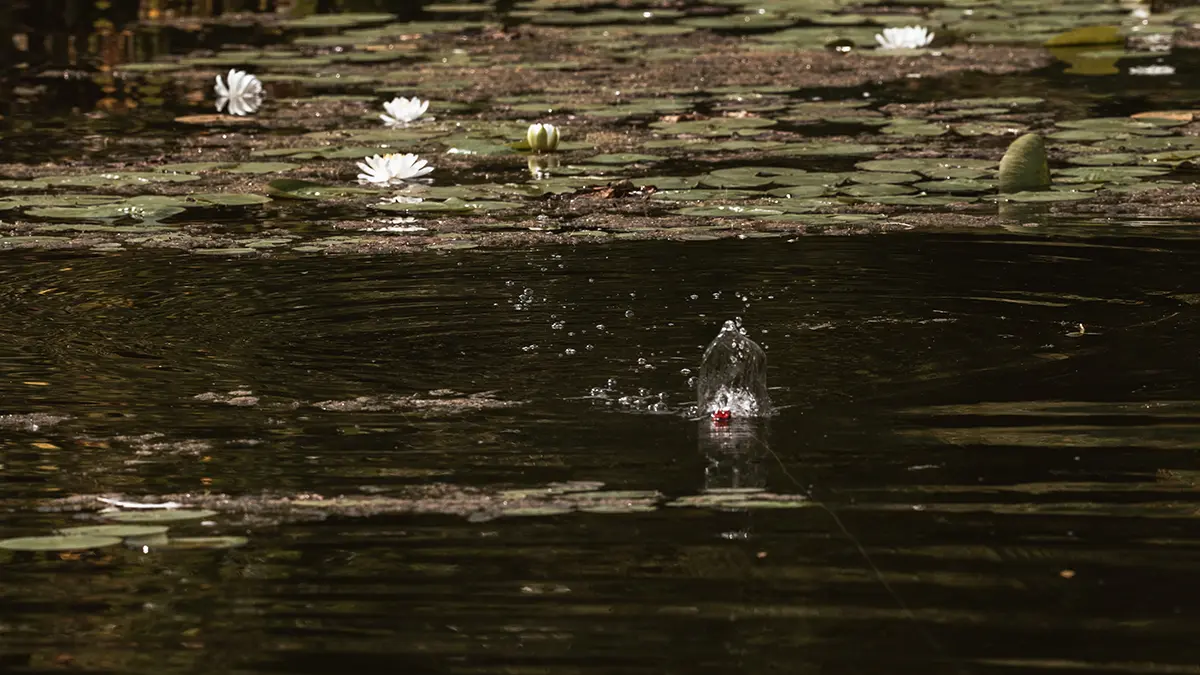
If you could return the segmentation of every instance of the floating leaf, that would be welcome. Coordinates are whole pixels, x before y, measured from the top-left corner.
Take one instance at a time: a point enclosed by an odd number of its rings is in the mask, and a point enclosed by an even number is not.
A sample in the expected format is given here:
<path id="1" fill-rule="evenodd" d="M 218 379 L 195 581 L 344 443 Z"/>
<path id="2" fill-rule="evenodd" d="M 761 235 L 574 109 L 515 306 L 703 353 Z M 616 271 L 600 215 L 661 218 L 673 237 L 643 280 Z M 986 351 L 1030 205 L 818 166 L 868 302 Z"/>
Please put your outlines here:
<path id="1" fill-rule="evenodd" d="M 153 168 L 158 171 L 173 173 L 193 173 L 234 166 L 236 163 L 208 162 L 187 162 L 162 165 Z"/>
<path id="2" fill-rule="evenodd" d="M 620 153 L 618 154 L 606 154 L 598 155 L 588 158 L 585 162 L 600 164 L 625 165 L 638 163 L 659 161 L 667 158 L 659 155 L 655 155 L 632 153 Z"/>
<path id="3" fill-rule="evenodd" d="M 107 537 L 141 537 L 162 534 L 169 530 L 169 526 L 161 525 L 122 525 L 108 524 L 106 525 L 95 525 L 63 528 L 57 531 L 59 535 L 68 536 L 94 536 L 99 535 Z"/>
<path id="4" fill-rule="evenodd" d="M 948 180 L 917 182 L 912 186 L 924 192 L 943 193 L 975 194 L 996 189 L 997 185 L 996 181 L 989 181 L 966 179 L 952 179 Z"/>
<path id="5" fill-rule="evenodd" d="M 236 548 L 244 546 L 248 543 L 248 538 L 240 536 L 215 536 L 211 537 L 174 537 L 167 540 L 166 547 L 173 549 L 203 549 L 210 550 Z"/>
<path id="6" fill-rule="evenodd" d="M 198 194 L 190 195 L 191 198 L 197 201 L 218 206 L 240 206 L 259 205 L 272 202 L 270 198 L 261 195 L 251 194 L 225 193 L 213 193 L 211 194 Z"/>
<path id="7" fill-rule="evenodd" d="M 1002 201 L 1023 202 L 1055 202 L 1078 201 L 1094 198 L 1095 194 L 1084 192 L 1046 191 L 1038 191 L 1034 192 L 1018 192 L 1002 194 L 994 197 Z"/>
<path id="8" fill-rule="evenodd" d="M 1111 25 L 1102 25 L 1100 26 L 1087 26 L 1073 29 L 1054 36 L 1043 43 L 1047 47 L 1064 47 L 1088 45 L 1124 43 L 1124 40 L 1121 35 L 1119 26 Z"/>
<path id="9" fill-rule="evenodd" d="M 313 200 L 327 199 L 366 194 L 378 194 L 377 191 L 361 188 L 324 185 L 308 181 L 293 179 L 279 179 L 271 181 L 268 185 L 270 194 L 280 197 L 296 199 Z"/>
<path id="10" fill-rule="evenodd" d="M 149 510 L 127 511 L 105 515 L 108 519 L 123 523 L 155 523 L 170 522 L 208 518 L 217 515 L 217 512 L 209 510 L 163 509 L 159 510 Z"/>
<path id="11" fill-rule="evenodd" d="M 723 205 L 707 206 L 688 207 L 672 211 L 676 214 L 687 216 L 728 217 L 736 217 L 749 218 L 767 215 L 778 215 L 784 212 L 780 210 L 756 206 Z"/>
<path id="12" fill-rule="evenodd" d="M 776 122 L 772 119 L 749 117 L 722 117 L 703 120 L 698 120 L 679 122 L 653 122 L 650 126 L 660 133 L 669 134 L 687 134 L 705 136 L 751 135 L 764 132 L 766 127 L 774 126 Z"/>
<path id="13" fill-rule="evenodd" d="M 746 190 L 692 189 L 690 190 L 666 190 L 654 193 L 651 197 L 652 200 L 665 201 L 703 201 L 719 199 L 724 200 L 739 200 L 759 196 L 760 193 Z"/>
<path id="14" fill-rule="evenodd" d="M 243 173 L 252 174 L 275 173 L 289 171 L 300 167 L 299 165 L 290 163 L 280 162 L 250 162 L 235 165 L 221 170 L 233 173 Z"/>
<path id="15" fill-rule="evenodd" d="M 1135 164 L 1142 158 L 1139 155 L 1130 153 L 1103 153 L 1101 154 L 1078 155 L 1067 158 L 1067 162 L 1071 164 L 1086 166 L 1109 166 Z M 1200 155 L 1200 151 L 1195 151 L 1197 155 Z"/>
<path id="16" fill-rule="evenodd" d="M 300 18 L 283 20 L 280 24 L 287 28 L 345 28 L 375 24 L 387 23 L 396 19 L 396 15 L 383 13 L 348 13 L 320 14 L 313 14 Z"/>
<path id="17" fill-rule="evenodd" d="M 65 536 L 54 535 L 50 536 L 38 536 L 7 539 L 0 541 L 0 549 L 4 549 L 16 551 L 67 551 L 92 549 L 118 545 L 122 541 L 120 537 L 95 535 Z"/>

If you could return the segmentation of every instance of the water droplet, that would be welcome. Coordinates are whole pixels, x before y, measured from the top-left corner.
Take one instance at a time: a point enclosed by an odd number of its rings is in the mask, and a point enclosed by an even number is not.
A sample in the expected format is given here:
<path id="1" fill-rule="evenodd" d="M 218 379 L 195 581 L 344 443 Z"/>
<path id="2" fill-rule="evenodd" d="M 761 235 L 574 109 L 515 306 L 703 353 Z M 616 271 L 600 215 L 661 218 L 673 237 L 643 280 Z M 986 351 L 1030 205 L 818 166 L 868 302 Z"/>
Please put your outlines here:
<path id="1" fill-rule="evenodd" d="M 628 310 L 624 313 L 625 318 L 631 318 L 635 315 L 634 314 L 633 310 Z"/>
<path id="2" fill-rule="evenodd" d="M 576 354 L 576 350 L 572 348 L 568 348 L 564 350 L 564 354 L 570 356 L 570 355 L 574 355 Z"/>
<path id="3" fill-rule="evenodd" d="M 560 330 L 564 328 L 565 324 L 561 321 L 556 321 L 550 326 L 554 330 Z"/>

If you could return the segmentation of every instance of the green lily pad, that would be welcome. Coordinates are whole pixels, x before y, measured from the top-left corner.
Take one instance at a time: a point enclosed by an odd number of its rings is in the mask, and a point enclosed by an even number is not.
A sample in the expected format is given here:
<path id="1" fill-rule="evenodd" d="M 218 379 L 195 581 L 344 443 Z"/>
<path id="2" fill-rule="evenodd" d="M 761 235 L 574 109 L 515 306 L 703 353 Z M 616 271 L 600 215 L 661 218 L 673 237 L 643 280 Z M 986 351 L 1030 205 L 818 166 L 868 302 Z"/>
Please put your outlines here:
<path id="1" fill-rule="evenodd" d="M 120 537 L 95 535 L 67 536 L 51 535 L 53 536 L 42 536 L 15 538 L 0 540 L 0 549 L 19 551 L 47 552 L 85 550 L 119 545 L 122 541 Z"/>
<path id="2" fill-rule="evenodd" d="M 937 175 L 948 169 L 993 169 L 998 165 L 996 161 L 965 158 L 912 158 L 908 159 L 889 159 L 864 161 L 856 164 L 856 168 L 867 171 L 902 172 L 914 172 L 931 177 L 941 177 Z"/>
<path id="3" fill-rule="evenodd" d="M 166 544 L 166 548 L 177 549 L 197 549 L 212 550 L 238 548 L 246 545 L 248 541 L 247 537 L 237 536 L 214 536 L 212 537 L 174 537 L 169 539 Z"/>
<path id="4" fill-rule="evenodd" d="M 944 135 L 949 131 L 949 127 L 943 123 L 916 121 L 918 120 L 904 120 L 894 122 L 882 128 L 881 132 L 886 134 L 910 137 L 931 137 Z"/>
<path id="5" fill-rule="evenodd" d="M 223 193 L 213 193 L 209 194 L 197 194 L 191 195 L 191 198 L 197 201 L 218 206 L 240 206 L 261 205 L 272 201 L 269 197 L 253 194 Z"/>
<path id="6" fill-rule="evenodd" d="M 112 172 L 106 173 L 65 176 L 50 176 L 37 179 L 36 182 L 42 185 L 63 187 L 72 186 L 101 187 L 122 187 L 135 186 L 161 182 L 187 182 L 199 180 L 199 176 L 188 174 L 182 174 L 151 172 Z"/>
<path id="7" fill-rule="evenodd" d="M 108 519 L 123 523 L 163 523 L 207 518 L 217 515 L 216 511 L 205 510 L 170 509 L 157 509 L 153 510 L 140 510 L 126 511 L 105 515 Z"/>
<path id="8" fill-rule="evenodd" d="M 907 185 L 887 184 L 857 184 L 839 188 L 839 194 L 860 198 L 867 198 L 879 196 L 890 196 L 910 194 L 917 190 Z"/>
<path id="9" fill-rule="evenodd" d="M 63 528 L 58 530 L 58 534 L 64 536 L 94 536 L 117 537 L 121 538 L 151 536 L 165 533 L 169 530 L 169 526 L 161 525 L 122 525 L 108 524 L 106 525 L 95 525 Z"/>
<path id="10" fill-rule="evenodd" d="M 1076 155 L 1067 158 L 1067 163 L 1084 166 L 1110 166 L 1135 164 L 1140 160 L 1140 155 L 1129 153 L 1104 153 L 1100 154 Z M 1197 156 L 1200 156 L 1200 151 L 1195 151 Z"/>
<path id="11" fill-rule="evenodd" d="M 788 156 L 826 157 L 850 157 L 873 156 L 885 150 L 886 146 L 871 144 L 863 144 L 846 142 L 842 143 L 829 141 L 814 141 L 804 143 L 788 144 L 776 150 L 777 154 Z"/>
<path id="12" fill-rule="evenodd" d="M 285 20 L 279 23 L 284 27 L 300 29 L 305 28 L 345 28 L 386 23 L 396 19 L 396 15 L 383 13 L 348 13 L 324 14 L 312 14 L 301 18 Z"/>
<path id="13" fill-rule="evenodd" d="M 671 212 L 679 215 L 690 216 L 750 218 L 769 215 L 780 215 L 783 211 L 766 207 L 731 205 L 718 205 L 714 206 L 702 206 L 681 208 Z"/>
<path id="14" fill-rule="evenodd" d="M 447 147 L 446 152 L 450 154 L 481 155 L 487 156 L 509 154 L 515 151 L 511 145 L 493 141 L 478 139 L 462 138 L 460 139 L 446 140 L 440 141 Z"/>
<path id="15" fill-rule="evenodd" d="M 261 174 L 268 173 L 275 173 L 289 171 L 300 167 L 300 165 L 282 162 L 249 162 L 235 165 L 221 170 L 231 173 Z"/>
<path id="16" fill-rule="evenodd" d="M 959 108 L 1001 107 L 1006 108 L 1029 107 L 1037 106 L 1045 101 L 1043 98 L 1035 97 L 1015 96 L 1017 97 L 984 97 L 955 99 L 938 103 L 938 107 Z"/>
<path id="17" fill-rule="evenodd" d="M 820 185 L 791 185 L 770 190 L 766 193 L 770 195 L 787 199 L 803 199 L 823 196 L 831 192 L 832 186 Z"/>
<path id="18" fill-rule="evenodd" d="M 848 174 L 848 178 L 851 182 L 858 183 L 882 184 L 886 183 L 897 184 L 913 183 L 922 179 L 920 175 L 914 173 L 902 172 L 862 171 Z"/>
<path id="19" fill-rule="evenodd" d="M 873 203 L 888 205 L 923 207 L 941 207 L 951 204 L 976 202 L 979 198 L 972 196 L 937 194 L 920 194 L 916 195 L 907 195 L 888 197 L 876 197 L 872 198 Z"/>
<path id="20" fill-rule="evenodd" d="M 26 211 L 27 215 L 41 218 L 58 219 L 107 220 L 129 217 L 148 222 L 155 222 L 183 212 L 185 208 L 169 206 L 148 208 L 132 205 L 127 202 L 84 207 L 45 207 L 31 208 Z"/>
<path id="21" fill-rule="evenodd" d="M 187 163 L 178 163 L 162 165 L 154 168 L 157 171 L 172 173 L 193 173 L 214 170 L 234 166 L 236 163 L 210 162 L 189 162 Z"/>
<path id="22" fill-rule="evenodd" d="M 656 155 L 633 153 L 619 153 L 617 154 L 603 154 L 594 156 L 587 159 L 586 162 L 600 164 L 623 165 L 639 163 L 660 161 L 667 158 L 663 156 Z"/>
<path id="23" fill-rule="evenodd" d="M 707 136 L 753 135 L 764 132 L 766 127 L 774 126 L 777 122 L 771 119 L 751 117 L 746 118 L 738 117 L 722 117 L 703 120 L 697 120 L 678 122 L 654 122 L 649 125 L 659 133 L 676 135 L 684 134 Z"/>
<path id="24" fill-rule="evenodd" d="M 187 67 L 179 62 L 140 62 L 138 63 L 130 63 L 117 66 L 114 69 L 121 72 L 138 73 L 158 73 L 178 71 Z"/>
<path id="25" fill-rule="evenodd" d="M 1001 201 L 1024 202 L 1032 203 L 1041 202 L 1059 202 L 1080 201 L 1094 198 L 1094 194 L 1086 192 L 1044 191 L 1037 191 L 1033 192 L 1022 192 L 998 195 L 994 198 Z"/>
<path id="26" fill-rule="evenodd" d="M 634 186 L 639 187 L 652 186 L 660 190 L 677 190 L 695 188 L 699 183 L 699 179 L 695 177 L 669 176 L 635 178 L 630 181 Z"/>
<path id="27" fill-rule="evenodd" d="M 377 191 L 368 189 L 351 187 L 322 185 L 314 182 L 294 179 L 278 179 L 271 181 L 268 185 L 269 193 L 274 196 L 286 198 L 308 200 L 318 200 L 369 194 L 377 194 Z"/>
<path id="28" fill-rule="evenodd" d="M 1007 136 L 1024 132 L 1028 129 L 1027 125 L 1002 122 L 973 122 L 953 125 L 952 129 L 957 135 L 965 137 L 990 136 Z"/>
<path id="29" fill-rule="evenodd" d="M 1064 178 L 1078 182 L 1116 182 L 1140 178 L 1160 176 L 1169 171 L 1164 167 L 1134 166 L 1084 166 L 1064 169 L 1053 172 L 1056 177 Z"/>
<path id="30" fill-rule="evenodd" d="M 740 200 L 760 196 L 758 192 L 746 190 L 691 189 L 689 190 L 667 190 L 656 192 L 651 196 L 651 200 L 662 201 L 697 201 L 720 200 Z"/>
<path id="31" fill-rule="evenodd" d="M 4 197 L 0 204 L 1 209 L 6 203 L 10 207 L 40 206 L 73 207 L 96 206 L 125 201 L 125 197 L 113 195 L 101 195 L 79 194 L 49 195 L 41 195 L 12 195 Z"/>
<path id="32" fill-rule="evenodd" d="M 430 212 L 441 212 L 464 213 L 468 211 L 467 202 L 460 199 L 450 199 L 443 201 L 399 202 L 391 202 L 373 205 L 372 208 L 385 211 L 411 213 Z"/>
<path id="33" fill-rule="evenodd" d="M 973 194 L 990 191 L 996 189 L 997 181 L 990 181 L 966 179 L 950 179 L 952 180 L 928 181 L 916 183 L 912 186 L 924 192 L 941 193 Z"/>

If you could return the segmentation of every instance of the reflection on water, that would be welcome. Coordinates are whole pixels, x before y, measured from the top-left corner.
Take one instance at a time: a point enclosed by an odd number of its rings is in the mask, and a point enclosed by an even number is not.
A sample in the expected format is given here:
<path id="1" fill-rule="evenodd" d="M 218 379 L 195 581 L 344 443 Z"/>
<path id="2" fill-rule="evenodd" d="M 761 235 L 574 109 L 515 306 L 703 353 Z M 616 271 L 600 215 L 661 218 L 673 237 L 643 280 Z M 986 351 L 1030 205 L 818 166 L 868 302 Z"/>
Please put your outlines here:
<path id="1" fill-rule="evenodd" d="M 35 672 L 65 665 L 111 672 L 363 672 L 399 667 L 432 672 L 585 671 L 938 673 L 1081 670 L 1187 672 L 1196 661 L 1191 611 L 1179 597 L 1198 561 L 1190 521 L 1195 512 L 1196 368 L 1186 358 L 1193 321 L 1185 279 L 1197 276 L 1192 244 L 991 234 L 810 239 L 793 245 L 730 241 L 551 249 L 388 258 L 229 260 L 170 255 L 10 254 L 0 261 L 0 388 L 3 429 L 3 537 L 34 535 L 91 521 L 91 514 L 43 510 L 54 499 L 74 494 L 275 496 L 307 499 L 403 495 L 414 489 L 524 490 L 572 480 L 663 494 L 654 509 L 507 513 L 493 520 L 411 514 L 293 519 L 242 507 L 177 527 L 181 536 L 247 536 L 247 547 L 222 551 L 112 548 L 65 554 L 0 554 L 4 577 L 0 661 L 9 672 Z M 770 358 L 776 416 L 724 427 L 686 417 L 702 352 L 727 316 L 741 315 Z M 675 415 L 606 402 L 589 394 L 610 381 L 615 392 L 662 392 Z M 416 404 L 487 393 L 505 405 Z M 845 532 L 823 511 L 782 497 L 809 495 L 840 515 Z M 1111 273 L 1118 266 L 1140 270 L 1137 279 Z"/>

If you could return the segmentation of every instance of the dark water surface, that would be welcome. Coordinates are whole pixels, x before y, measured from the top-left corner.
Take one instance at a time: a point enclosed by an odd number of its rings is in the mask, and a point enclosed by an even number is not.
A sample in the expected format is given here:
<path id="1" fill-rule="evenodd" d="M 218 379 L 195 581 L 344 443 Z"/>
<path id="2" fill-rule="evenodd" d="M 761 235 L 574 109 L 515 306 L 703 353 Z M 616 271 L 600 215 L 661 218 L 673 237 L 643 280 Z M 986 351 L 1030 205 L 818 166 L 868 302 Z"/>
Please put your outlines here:
<path id="1" fill-rule="evenodd" d="M 109 548 L 83 554 L 0 554 L 0 672 L 192 673 L 785 673 L 1198 672 L 1193 579 L 1200 561 L 1194 469 L 1200 420 L 1192 297 L 1200 274 L 1194 225 L 1151 226 L 1062 224 L 1023 231 L 567 247 L 505 252 L 240 260 L 173 254 L 6 254 L 0 261 L 0 387 L 4 413 L 68 416 L 40 429 L 16 423 L 3 431 L 3 536 L 40 535 L 88 516 L 39 510 L 55 497 L 98 492 L 148 497 L 179 492 L 384 494 L 428 482 L 489 488 L 534 488 L 555 481 L 603 481 L 608 489 L 659 490 L 665 506 L 646 513 L 586 513 L 473 521 L 456 515 L 336 517 L 306 523 L 228 512 L 179 532 L 248 536 L 249 544 L 231 551 Z M 736 315 L 768 350 L 773 397 L 781 409 L 735 454 L 687 415 L 690 371 L 723 321 Z M 519 406 L 464 412 L 322 410 L 311 402 L 416 394 L 438 389 L 494 394 Z M 836 513 L 851 538 L 823 508 L 731 510 L 668 507 L 665 501 L 735 484 L 810 496 Z M 230 391 L 260 398 L 255 405 L 229 405 Z"/>

